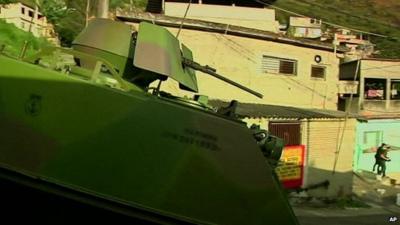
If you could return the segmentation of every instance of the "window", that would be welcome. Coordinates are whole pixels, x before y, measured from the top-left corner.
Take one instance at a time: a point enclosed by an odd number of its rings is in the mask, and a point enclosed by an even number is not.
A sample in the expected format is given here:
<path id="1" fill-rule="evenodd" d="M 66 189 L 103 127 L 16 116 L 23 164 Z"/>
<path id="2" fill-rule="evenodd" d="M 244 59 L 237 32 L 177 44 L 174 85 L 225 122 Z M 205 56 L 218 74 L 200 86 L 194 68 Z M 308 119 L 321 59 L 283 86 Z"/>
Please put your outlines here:
<path id="1" fill-rule="evenodd" d="M 365 131 L 363 135 L 363 143 L 364 147 L 368 148 L 372 147 L 376 147 L 380 145 L 382 143 L 383 139 L 383 131 Z"/>
<path id="2" fill-rule="evenodd" d="M 202 3 L 205 4 L 221 5 L 232 5 L 232 1 L 230 0 L 203 0 Z"/>
<path id="3" fill-rule="evenodd" d="M 21 9 L 21 13 L 24 14 L 25 14 L 25 8 L 23 6 Z"/>
<path id="4" fill-rule="evenodd" d="M 296 75 L 297 73 L 297 61 L 295 60 L 286 59 L 274 57 L 267 56 L 263 56 L 262 61 L 262 68 L 263 72 L 267 73 L 271 73 L 287 75 Z"/>
<path id="5" fill-rule="evenodd" d="M 365 96 L 364 97 L 365 99 L 376 100 L 384 100 L 386 95 L 386 79 L 385 79 L 365 78 L 364 94 Z"/>
<path id="6" fill-rule="evenodd" d="M 34 17 L 34 12 L 30 10 L 29 11 L 28 13 L 29 17 Z"/>
<path id="7" fill-rule="evenodd" d="M 395 99 L 400 100 L 400 80 L 391 80 L 391 99 Z"/>
<path id="8" fill-rule="evenodd" d="M 25 27 L 25 23 L 23 22 L 21 22 L 21 28 L 24 29 Z"/>
<path id="9" fill-rule="evenodd" d="M 317 66 L 312 66 L 311 71 L 311 77 L 314 78 L 325 79 L 325 73 L 326 69 L 325 67 Z"/>
<path id="10" fill-rule="evenodd" d="M 300 131 L 300 123 L 280 122 L 269 122 L 268 129 L 269 132 L 273 135 L 283 139 L 286 146 L 287 145 L 299 145 L 301 144 Z"/>

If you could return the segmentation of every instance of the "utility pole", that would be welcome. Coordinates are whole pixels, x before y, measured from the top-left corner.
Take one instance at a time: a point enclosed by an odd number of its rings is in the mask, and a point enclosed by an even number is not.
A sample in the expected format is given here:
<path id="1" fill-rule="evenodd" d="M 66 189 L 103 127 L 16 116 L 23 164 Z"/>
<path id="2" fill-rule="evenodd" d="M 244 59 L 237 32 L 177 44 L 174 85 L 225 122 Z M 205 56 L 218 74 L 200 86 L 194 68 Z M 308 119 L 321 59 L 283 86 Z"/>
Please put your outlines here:
<path id="1" fill-rule="evenodd" d="M 130 12 L 134 11 L 133 10 L 133 0 L 130 0 Z"/>
<path id="2" fill-rule="evenodd" d="M 38 33 L 39 32 L 38 27 L 39 26 L 33 23 L 38 22 L 39 6 L 39 0 L 35 0 L 34 2 L 35 8 L 34 12 L 31 18 L 30 25 L 29 23 L 29 28 L 28 32 L 30 33 L 34 33 L 32 31 L 33 27 L 35 27 L 35 30 L 39 36 L 43 36 L 42 35 L 41 33 Z M 27 49 L 29 44 L 28 40 L 25 40 L 21 51 L 20 54 L 19 58 L 22 59 L 25 57 Z"/>
<path id="3" fill-rule="evenodd" d="M 86 15 L 85 20 L 85 27 L 89 26 L 88 25 L 89 18 L 90 8 L 90 0 L 85 0 L 87 1 L 86 4 L 86 8 L 85 17 Z"/>
<path id="4" fill-rule="evenodd" d="M 108 18 L 109 4 L 109 0 L 98 0 L 97 13 L 97 18 Z"/>

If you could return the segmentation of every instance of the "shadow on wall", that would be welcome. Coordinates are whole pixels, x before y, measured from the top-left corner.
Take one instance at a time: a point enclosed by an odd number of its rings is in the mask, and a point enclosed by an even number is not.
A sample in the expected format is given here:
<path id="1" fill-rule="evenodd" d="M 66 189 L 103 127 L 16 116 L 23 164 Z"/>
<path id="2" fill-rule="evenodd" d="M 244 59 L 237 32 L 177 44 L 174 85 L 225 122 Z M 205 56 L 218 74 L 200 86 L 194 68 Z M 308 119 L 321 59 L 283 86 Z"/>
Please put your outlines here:
<path id="1" fill-rule="evenodd" d="M 286 188 L 290 191 L 297 192 L 305 191 L 311 197 L 325 197 L 332 198 L 349 196 L 352 194 L 353 178 L 353 171 L 342 172 L 338 172 L 332 173 L 332 171 L 325 170 L 313 167 L 304 168 L 303 186 L 296 188 Z M 283 175 L 288 178 L 293 177 L 299 177 L 299 171 L 296 172 L 295 165 L 287 164 L 282 165 L 287 168 L 293 168 L 291 172 L 287 172 Z M 284 179 L 280 181 L 285 182 L 291 181 Z"/>

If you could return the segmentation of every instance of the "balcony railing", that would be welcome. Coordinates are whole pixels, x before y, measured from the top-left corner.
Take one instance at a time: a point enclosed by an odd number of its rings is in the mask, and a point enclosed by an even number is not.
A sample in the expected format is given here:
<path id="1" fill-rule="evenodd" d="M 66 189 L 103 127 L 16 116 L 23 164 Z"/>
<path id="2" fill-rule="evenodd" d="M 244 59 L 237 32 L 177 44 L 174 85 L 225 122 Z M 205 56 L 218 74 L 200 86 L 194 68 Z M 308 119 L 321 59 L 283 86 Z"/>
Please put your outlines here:
<path id="1" fill-rule="evenodd" d="M 354 113 L 362 115 L 390 115 L 395 114 L 400 115 L 400 99 L 398 100 L 373 100 L 363 99 L 363 100 L 359 106 L 359 97 L 354 97 L 351 103 L 349 110 L 352 113 Z M 350 98 L 346 98 L 345 101 L 346 109 L 350 103 Z M 345 108 L 343 107 L 339 110 L 344 110 Z"/>

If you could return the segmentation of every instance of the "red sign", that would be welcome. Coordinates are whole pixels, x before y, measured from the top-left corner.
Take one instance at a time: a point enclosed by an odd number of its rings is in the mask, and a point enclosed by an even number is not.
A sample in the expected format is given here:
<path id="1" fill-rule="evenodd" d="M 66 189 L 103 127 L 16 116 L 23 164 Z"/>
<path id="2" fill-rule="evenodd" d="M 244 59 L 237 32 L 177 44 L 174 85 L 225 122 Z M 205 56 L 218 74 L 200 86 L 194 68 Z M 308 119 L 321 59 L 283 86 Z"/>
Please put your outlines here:
<path id="1" fill-rule="evenodd" d="M 285 146 L 283 150 L 281 158 L 276 169 L 275 170 L 280 180 L 285 188 L 298 188 L 302 186 L 303 182 L 304 172 L 305 145 L 297 145 L 295 146 Z"/>

